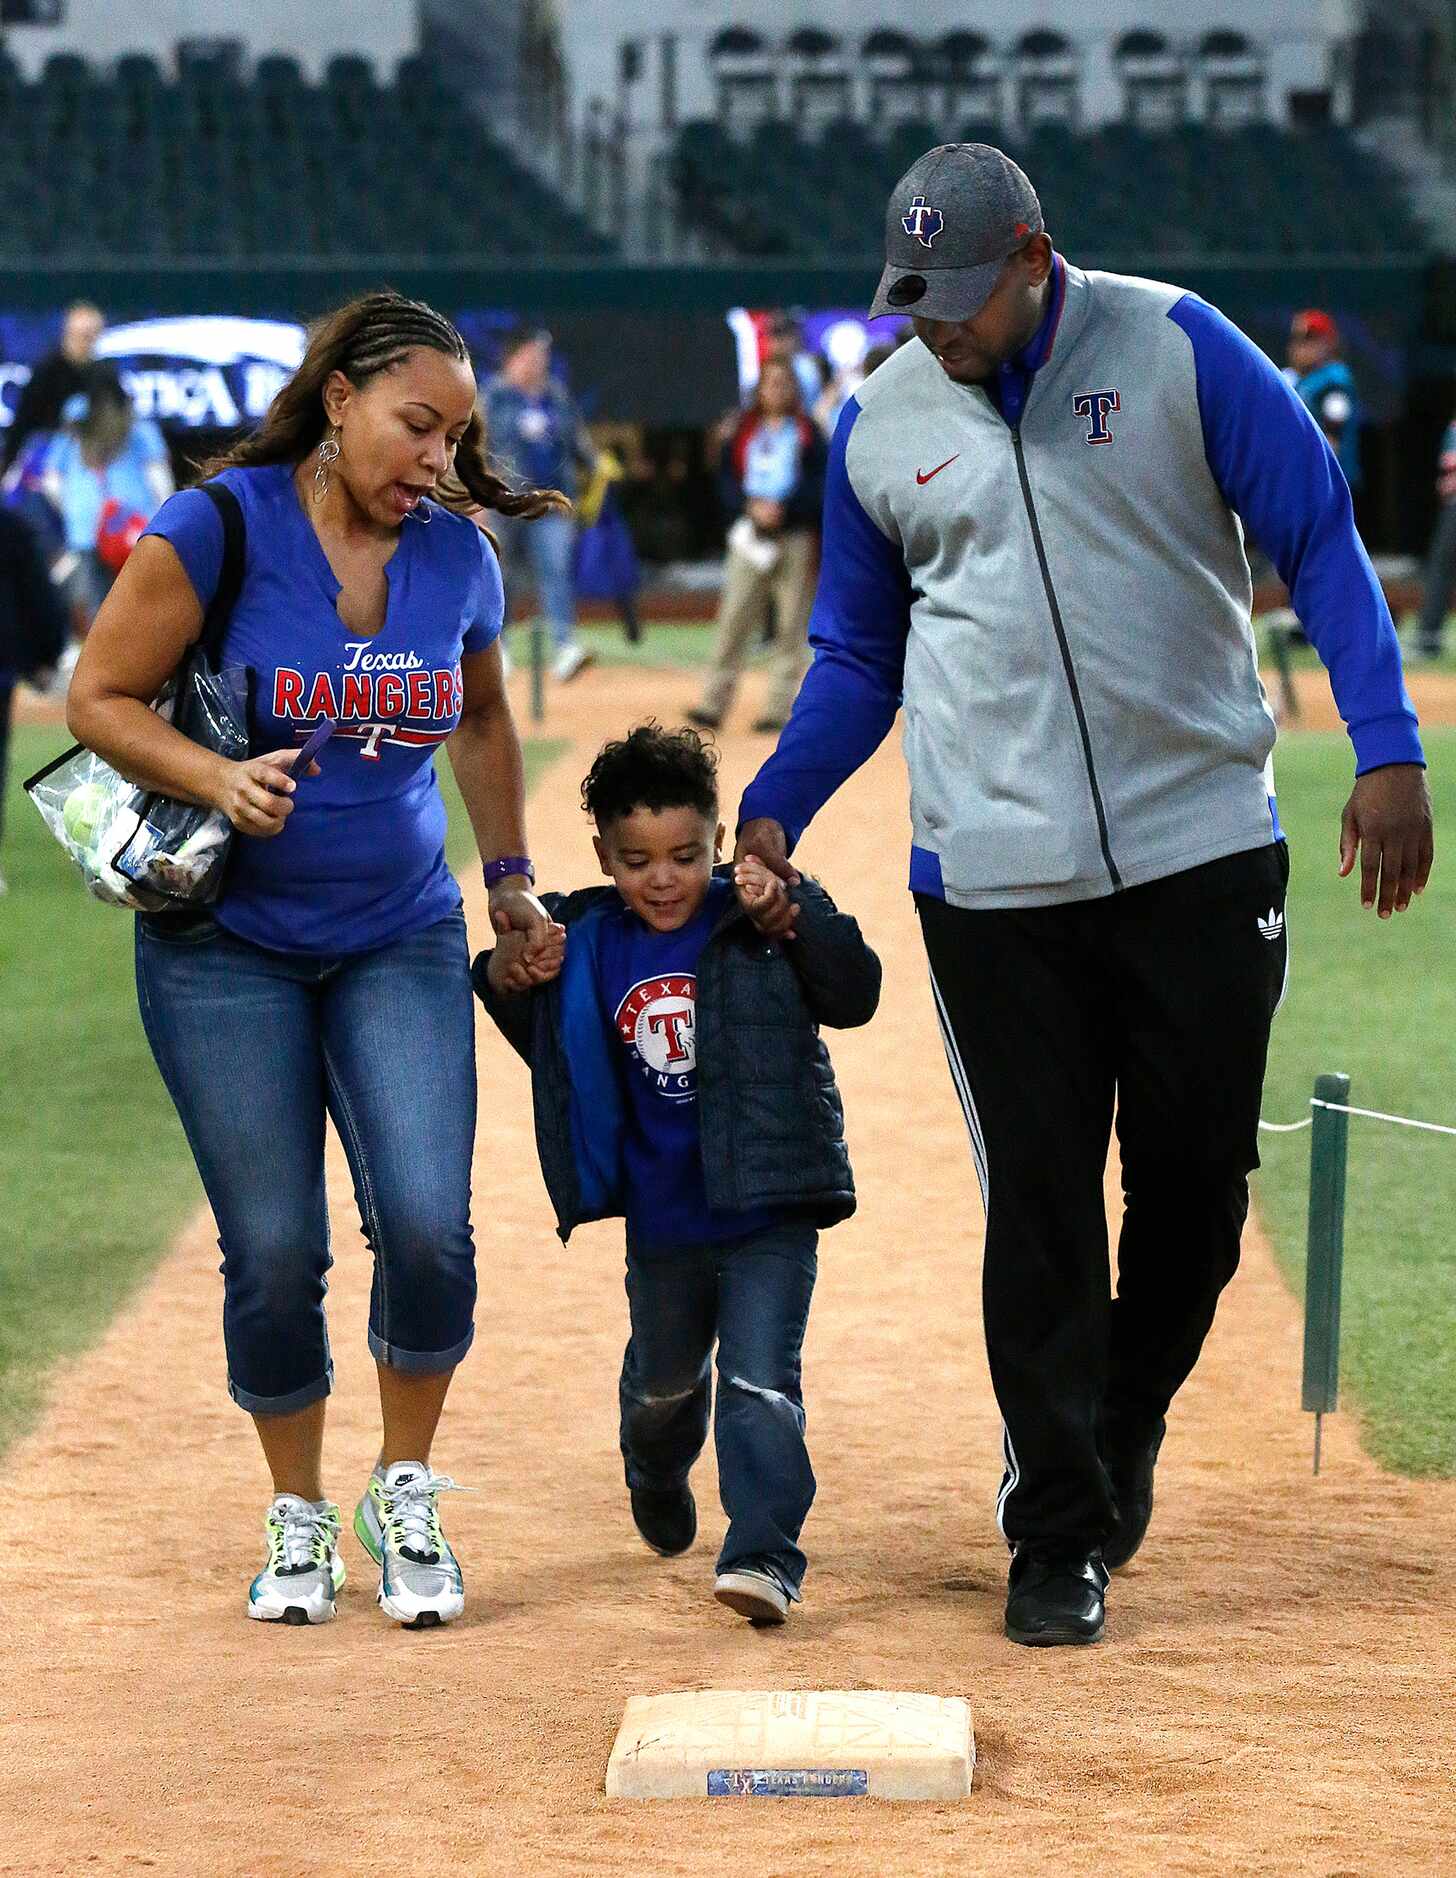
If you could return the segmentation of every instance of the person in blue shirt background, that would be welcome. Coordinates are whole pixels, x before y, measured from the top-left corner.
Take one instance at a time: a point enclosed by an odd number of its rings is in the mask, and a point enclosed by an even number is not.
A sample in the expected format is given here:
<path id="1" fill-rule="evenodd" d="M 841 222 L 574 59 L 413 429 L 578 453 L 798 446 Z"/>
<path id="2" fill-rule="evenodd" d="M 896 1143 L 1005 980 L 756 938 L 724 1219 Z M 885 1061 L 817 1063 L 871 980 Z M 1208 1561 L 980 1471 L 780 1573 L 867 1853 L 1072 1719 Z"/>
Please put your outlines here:
<path id="1" fill-rule="evenodd" d="M 557 488 L 574 497 L 580 469 L 593 465 L 596 454 L 574 400 L 551 370 L 551 335 L 525 327 L 509 335 L 503 346 L 500 371 L 485 386 L 485 424 L 490 451 L 499 464 L 531 486 Z M 516 575 L 523 558 L 529 561 L 536 589 L 536 604 L 549 629 L 555 650 L 554 676 L 568 682 L 591 662 L 592 655 L 577 637 L 574 568 L 576 526 L 569 508 L 534 519 L 528 528 L 522 519 L 508 518 L 498 531 L 508 581 Z"/>
<path id="2" fill-rule="evenodd" d="M 634 1521 L 648 1547 L 666 1557 L 686 1552 L 697 1534 L 696 1506 L 687 1478 L 708 1434 L 712 1345 L 718 1344 L 717 1448 L 721 1498 L 730 1523 L 716 1566 L 715 1597 L 755 1623 L 781 1623 L 800 1593 L 806 1561 L 798 1541 L 816 1489 L 805 1443 L 800 1354 L 816 1272 L 818 1230 L 855 1210 L 841 1105 L 818 1025 L 863 1025 L 877 1008 L 881 967 L 856 926 L 814 882 L 795 877 L 793 892 L 757 861 L 715 870 L 721 839 L 714 755 L 692 729 L 671 734 L 650 723 L 602 749 L 582 787 L 600 867 L 614 884 L 544 901 L 558 925 L 554 946 L 530 961 L 524 938 L 512 934 L 474 964 L 475 984 L 495 1021 L 533 1069 L 538 1149 L 564 1241 L 582 1220 L 625 1215 L 631 1332 L 620 1380 L 620 1437 Z M 791 916 L 783 938 L 766 942 L 762 922 L 778 912 Z"/>
<path id="3" fill-rule="evenodd" d="M 250 757 L 230 762 L 185 739 L 149 706 L 197 636 L 223 567 L 223 520 L 205 492 L 186 489 L 165 505 L 123 569 L 86 642 L 71 685 L 67 718 L 75 736 L 140 785 L 224 811 L 236 832 L 229 875 L 215 909 L 138 919 L 137 982 L 143 1023 L 219 1222 L 230 1394 L 253 1418 L 273 1478 L 265 1566 L 249 1587 L 249 1616 L 296 1623 L 327 1621 L 343 1578 L 338 1507 L 324 1497 L 320 1452 L 332 1372 L 323 1307 L 330 1256 L 324 1173 L 325 1113 L 332 1115 L 346 1149 L 375 1266 L 368 1339 L 377 1364 L 384 1430 L 380 1458 L 355 1515 L 355 1532 L 380 1569 L 379 1603 L 400 1623 L 441 1624 L 463 1609 L 462 1572 L 440 1529 L 431 1447 L 452 1374 L 472 1342 L 476 1271 L 469 1213 L 476 1088 L 469 958 L 459 890 L 444 861 L 446 814 L 434 773 L 435 751 L 446 746 L 481 850 L 496 930 L 518 933 L 526 959 L 550 939 L 525 844 L 522 752 L 503 687 L 499 648 L 503 598 L 494 549 L 469 516 L 480 509 L 530 516 L 560 511 L 560 493 L 509 487 L 489 470 L 466 344 L 441 314 L 391 292 L 357 299 L 325 320 L 259 429 L 209 469 L 239 506 L 246 533 L 245 571 L 221 655 L 250 673 Z M 294 774 L 294 754 L 325 718 L 338 728 L 305 777 Z"/>
<path id="4" fill-rule="evenodd" d="M 109 369 L 92 368 L 91 375 L 62 411 L 65 426 L 46 453 L 41 485 L 63 520 L 66 550 L 75 560 L 67 585 L 80 629 L 85 632 L 110 589 L 125 553 L 175 487 L 168 452 L 159 427 L 151 420 L 138 418 L 126 393 Z"/>
<path id="5" fill-rule="evenodd" d="M 1361 488 L 1361 472 L 1359 438 L 1360 412 L 1354 375 L 1340 355 L 1341 343 L 1337 324 L 1330 314 L 1317 308 L 1296 312 L 1291 324 L 1286 375 L 1328 440 L 1352 492 Z"/>

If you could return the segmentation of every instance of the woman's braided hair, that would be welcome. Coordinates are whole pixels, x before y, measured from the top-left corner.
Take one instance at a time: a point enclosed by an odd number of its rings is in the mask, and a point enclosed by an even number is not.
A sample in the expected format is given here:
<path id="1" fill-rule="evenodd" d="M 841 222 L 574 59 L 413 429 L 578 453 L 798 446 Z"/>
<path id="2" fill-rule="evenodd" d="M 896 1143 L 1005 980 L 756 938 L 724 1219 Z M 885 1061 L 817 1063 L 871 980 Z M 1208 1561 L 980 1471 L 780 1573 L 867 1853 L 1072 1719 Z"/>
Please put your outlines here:
<path id="1" fill-rule="evenodd" d="M 226 468 L 299 463 L 319 444 L 327 428 L 322 393 L 333 371 L 341 371 L 356 388 L 399 365 L 413 349 L 428 348 L 469 364 L 470 356 L 464 339 L 452 323 L 429 305 L 388 290 L 363 295 L 326 316 L 311 329 L 305 355 L 296 373 L 277 393 L 259 427 L 228 451 L 203 465 L 200 474 L 207 478 Z M 560 491 L 514 487 L 491 467 L 487 457 L 484 421 L 477 405 L 457 447 L 452 475 L 440 482 L 435 493 L 442 505 L 462 513 L 481 508 L 530 519 L 571 506 Z"/>

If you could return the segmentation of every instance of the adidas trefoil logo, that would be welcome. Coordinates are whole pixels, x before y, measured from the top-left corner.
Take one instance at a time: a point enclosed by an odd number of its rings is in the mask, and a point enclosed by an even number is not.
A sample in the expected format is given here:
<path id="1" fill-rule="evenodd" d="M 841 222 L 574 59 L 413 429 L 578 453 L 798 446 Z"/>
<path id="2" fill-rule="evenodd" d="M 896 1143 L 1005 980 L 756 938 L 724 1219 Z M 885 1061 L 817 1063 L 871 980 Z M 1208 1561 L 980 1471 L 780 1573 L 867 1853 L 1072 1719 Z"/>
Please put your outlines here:
<path id="1" fill-rule="evenodd" d="M 1271 907 L 1266 915 L 1257 917 L 1258 928 L 1266 941 L 1275 942 L 1281 935 L 1284 929 L 1284 914 Z"/>

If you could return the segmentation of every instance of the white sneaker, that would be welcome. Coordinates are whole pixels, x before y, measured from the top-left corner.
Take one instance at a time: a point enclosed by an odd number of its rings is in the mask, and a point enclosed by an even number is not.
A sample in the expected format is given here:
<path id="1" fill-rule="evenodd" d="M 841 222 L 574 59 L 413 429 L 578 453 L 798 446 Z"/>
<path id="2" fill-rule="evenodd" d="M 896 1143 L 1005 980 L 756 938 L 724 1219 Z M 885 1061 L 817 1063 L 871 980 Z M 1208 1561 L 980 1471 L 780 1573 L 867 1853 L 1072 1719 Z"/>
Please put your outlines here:
<path id="1" fill-rule="evenodd" d="M 337 1549 L 340 1527 L 339 1508 L 330 1501 L 315 1504 L 291 1494 L 279 1494 L 270 1505 L 265 1523 L 269 1549 L 267 1563 L 249 1587 L 248 1617 L 294 1625 L 326 1623 L 336 1615 L 336 1595 L 345 1581 L 345 1568 Z"/>
<path id="2" fill-rule="evenodd" d="M 595 661 L 595 654 L 579 641 L 573 640 L 560 650 L 553 666 L 553 674 L 558 682 L 569 682 Z"/>
<path id="3" fill-rule="evenodd" d="M 778 1625 L 786 1622 L 790 1599 L 776 1578 L 767 1571 L 751 1567 L 744 1567 L 716 1575 L 713 1595 L 722 1604 L 760 1626 Z"/>
<path id="4" fill-rule="evenodd" d="M 354 1528 L 357 1538 L 382 1571 L 377 1599 L 386 1615 L 411 1628 L 435 1627 L 459 1617 L 463 1610 L 463 1579 L 459 1564 L 440 1527 L 436 1498 L 441 1491 L 460 1490 L 452 1478 L 434 1473 L 425 1462 L 397 1461 L 382 1472 L 377 1466 L 355 1513 Z"/>

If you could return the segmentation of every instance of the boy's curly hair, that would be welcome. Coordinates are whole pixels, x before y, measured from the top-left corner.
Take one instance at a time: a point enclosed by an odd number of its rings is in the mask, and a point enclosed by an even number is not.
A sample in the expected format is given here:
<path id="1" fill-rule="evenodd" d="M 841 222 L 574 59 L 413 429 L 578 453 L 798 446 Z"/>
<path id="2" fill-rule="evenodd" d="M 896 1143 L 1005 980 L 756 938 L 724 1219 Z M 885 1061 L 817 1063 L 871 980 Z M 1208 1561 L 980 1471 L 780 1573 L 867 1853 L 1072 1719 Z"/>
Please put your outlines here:
<path id="1" fill-rule="evenodd" d="M 634 727 L 625 739 L 608 742 L 599 752 L 581 787 L 582 807 L 601 829 L 641 807 L 653 812 L 688 806 L 715 820 L 718 814 L 717 752 L 691 727 L 669 732 L 653 719 Z"/>

